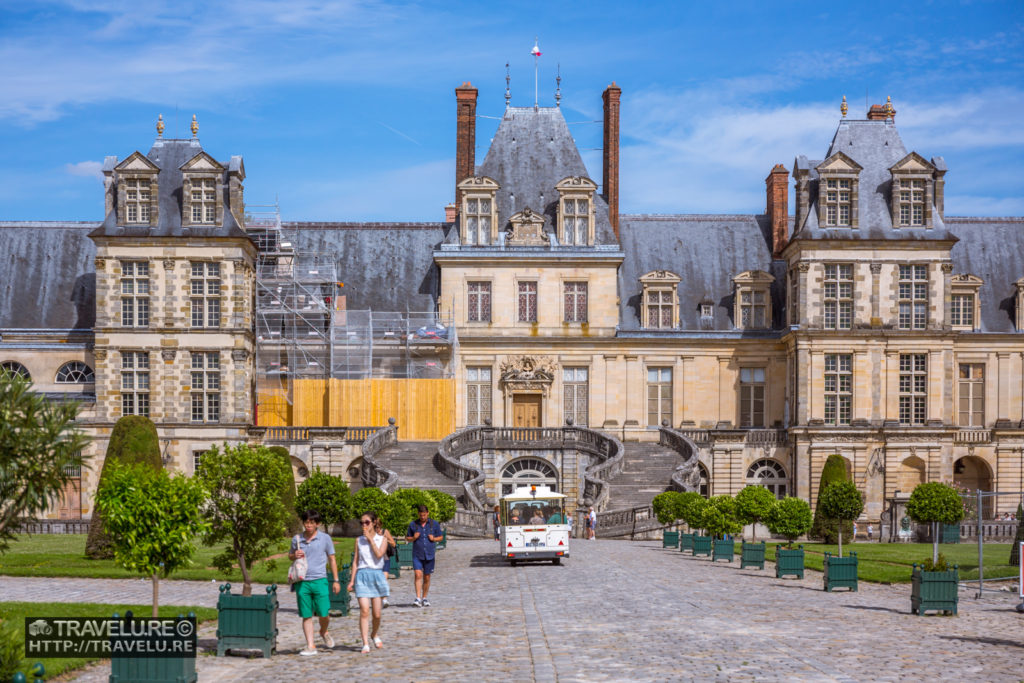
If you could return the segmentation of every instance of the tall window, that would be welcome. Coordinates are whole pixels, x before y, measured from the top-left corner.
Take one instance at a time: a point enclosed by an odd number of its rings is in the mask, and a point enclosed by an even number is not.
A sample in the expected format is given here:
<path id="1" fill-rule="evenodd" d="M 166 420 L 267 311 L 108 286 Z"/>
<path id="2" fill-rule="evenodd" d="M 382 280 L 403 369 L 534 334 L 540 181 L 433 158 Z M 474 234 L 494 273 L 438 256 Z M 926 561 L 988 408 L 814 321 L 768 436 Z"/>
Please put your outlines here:
<path id="1" fill-rule="evenodd" d="M 899 265 L 898 302 L 899 310 L 898 325 L 899 329 L 909 329 L 920 330 L 925 329 L 927 321 L 928 293 L 928 273 L 926 265 Z"/>
<path id="2" fill-rule="evenodd" d="M 216 190 L 215 179 L 192 179 L 191 184 L 191 222 L 201 224 L 211 224 L 215 222 L 216 210 Z"/>
<path id="3" fill-rule="evenodd" d="M 901 354 L 899 358 L 900 367 L 899 382 L 899 421 L 901 425 L 924 425 L 926 417 L 927 379 L 927 361 L 926 354 Z"/>
<path id="4" fill-rule="evenodd" d="M 148 352 L 140 352 L 126 351 L 121 353 L 121 381 L 122 415 L 137 415 L 149 417 L 150 411 L 149 388 L 150 388 L 149 357 Z"/>
<path id="5" fill-rule="evenodd" d="M 564 322 L 587 322 L 587 282 L 566 282 L 564 285 Z"/>
<path id="6" fill-rule="evenodd" d="M 648 426 L 660 426 L 663 420 L 668 420 L 670 425 L 672 424 L 672 368 L 648 368 Z"/>
<path id="7" fill-rule="evenodd" d="M 985 366 L 981 364 L 959 364 L 959 416 L 958 425 L 980 427 L 984 426 L 984 374 Z"/>
<path id="8" fill-rule="evenodd" d="M 192 262 L 191 267 L 191 327 L 219 327 L 221 310 L 220 295 L 221 282 L 220 277 L 220 264 L 211 262 Z"/>
<path id="9" fill-rule="evenodd" d="M 660 289 L 650 289 L 647 293 L 647 327 L 654 329 L 669 329 L 673 327 L 674 300 L 674 294 L 672 290 Z"/>
<path id="10" fill-rule="evenodd" d="M 763 427 L 765 423 L 764 411 L 765 401 L 765 368 L 740 368 L 740 427 Z"/>
<path id="11" fill-rule="evenodd" d="M 589 199 L 566 198 L 562 200 L 563 218 L 563 243 L 567 245 L 588 245 L 589 221 Z"/>
<path id="12" fill-rule="evenodd" d="M 489 245 L 492 241 L 492 198 L 468 198 L 466 202 L 466 227 L 467 245 Z"/>
<path id="13" fill-rule="evenodd" d="M 150 184 L 147 178 L 133 178 L 125 180 L 126 189 L 125 198 L 125 218 L 127 223 L 138 224 L 148 224 L 150 220 Z"/>
<path id="14" fill-rule="evenodd" d="M 850 329 L 852 325 L 853 299 L 853 268 L 851 264 L 825 264 L 824 293 L 824 329 Z"/>
<path id="15" fill-rule="evenodd" d="M 196 422 L 218 422 L 220 413 L 220 365 L 218 352 L 191 352 L 191 421 Z"/>
<path id="16" fill-rule="evenodd" d="M 951 325 L 974 328 L 974 319 L 975 297 L 973 294 L 959 294 L 951 296 Z"/>
<path id="17" fill-rule="evenodd" d="M 491 367 L 467 367 L 466 381 L 467 411 L 467 426 L 484 425 L 484 419 L 491 419 Z"/>
<path id="18" fill-rule="evenodd" d="M 468 282 L 468 314 L 467 319 L 471 322 L 491 322 L 491 282 Z"/>
<path id="19" fill-rule="evenodd" d="M 563 368 L 563 392 L 564 418 L 571 418 L 574 425 L 583 426 L 588 425 L 588 368 L 579 367 L 577 368 Z"/>
<path id="20" fill-rule="evenodd" d="M 915 227 L 924 226 L 925 180 L 921 179 L 898 179 L 894 181 L 897 185 L 899 206 L 898 213 L 900 226 Z"/>
<path id="21" fill-rule="evenodd" d="M 762 486 L 774 494 L 776 498 L 781 499 L 786 497 L 788 479 L 784 469 L 780 463 L 769 459 L 763 459 L 754 463 L 747 471 L 746 480 L 747 485 Z"/>
<path id="22" fill-rule="evenodd" d="M 743 289 L 740 293 L 740 326 L 744 329 L 758 329 L 766 327 L 767 313 L 767 292 L 759 289 L 755 290 Z"/>
<path id="23" fill-rule="evenodd" d="M 537 322 L 537 282 L 521 282 L 518 283 L 518 320 L 521 322 Z"/>
<path id="24" fill-rule="evenodd" d="M 121 261 L 121 325 L 127 327 L 145 327 L 149 325 L 149 264 L 145 261 Z"/>
<path id="25" fill-rule="evenodd" d="M 834 426 L 850 425 L 852 414 L 852 354 L 825 354 L 825 371 L 824 380 L 825 424 Z"/>
<path id="26" fill-rule="evenodd" d="M 788 317 L 790 326 L 799 324 L 799 271 L 795 269 L 789 271 L 789 296 Z"/>
<path id="27" fill-rule="evenodd" d="M 850 226 L 851 208 L 851 179 L 837 179 L 826 179 L 825 208 L 825 222 L 826 226 L 846 227 Z"/>

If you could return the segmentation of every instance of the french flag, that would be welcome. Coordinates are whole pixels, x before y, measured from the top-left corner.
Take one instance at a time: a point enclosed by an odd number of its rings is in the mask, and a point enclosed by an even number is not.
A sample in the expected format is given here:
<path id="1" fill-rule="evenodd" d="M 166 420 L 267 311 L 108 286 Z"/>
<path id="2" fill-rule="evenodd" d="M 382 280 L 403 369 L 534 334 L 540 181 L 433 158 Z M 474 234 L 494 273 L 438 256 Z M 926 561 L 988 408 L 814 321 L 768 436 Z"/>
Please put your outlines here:
<path id="1" fill-rule="evenodd" d="M 539 49 L 537 40 L 535 38 L 535 44 L 531 50 L 530 52 L 532 56 L 537 57 L 541 56 L 542 53 Z"/>

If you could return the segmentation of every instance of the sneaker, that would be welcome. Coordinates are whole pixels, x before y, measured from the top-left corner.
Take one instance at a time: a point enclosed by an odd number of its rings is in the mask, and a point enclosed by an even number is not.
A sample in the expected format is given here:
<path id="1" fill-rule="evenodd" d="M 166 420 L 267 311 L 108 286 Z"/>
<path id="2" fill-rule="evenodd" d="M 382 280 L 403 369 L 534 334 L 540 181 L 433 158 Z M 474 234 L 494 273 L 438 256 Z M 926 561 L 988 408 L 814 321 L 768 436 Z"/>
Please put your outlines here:
<path id="1" fill-rule="evenodd" d="M 421 606 L 424 607 L 428 607 L 430 606 L 430 602 L 427 598 L 423 598 L 421 602 Z"/>
<path id="2" fill-rule="evenodd" d="M 361 653 L 366 654 L 370 653 L 370 648 L 368 644 L 364 644 L 361 649 Z"/>
<path id="3" fill-rule="evenodd" d="M 308 649 L 304 649 L 298 653 L 302 656 L 310 656 L 317 655 L 317 650 L 313 649 L 312 650 Z"/>
<path id="4" fill-rule="evenodd" d="M 329 633 L 320 634 L 325 645 L 328 649 L 332 649 L 335 647 L 335 643 L 332 637 Z"/>
<path id="5" fill-rule="evenodd" d="M 419 598 L 417 597 L 414 601 L 414 606 L 418 607 L 422 607 L 423 605 L 423 601 Z"/>
<path id="6" fill-rule="evenodd" d="M 386 608 L 389 607 L 389 602 L 387 597 L 384 597 L 382 601 L 382 608 Z"/>

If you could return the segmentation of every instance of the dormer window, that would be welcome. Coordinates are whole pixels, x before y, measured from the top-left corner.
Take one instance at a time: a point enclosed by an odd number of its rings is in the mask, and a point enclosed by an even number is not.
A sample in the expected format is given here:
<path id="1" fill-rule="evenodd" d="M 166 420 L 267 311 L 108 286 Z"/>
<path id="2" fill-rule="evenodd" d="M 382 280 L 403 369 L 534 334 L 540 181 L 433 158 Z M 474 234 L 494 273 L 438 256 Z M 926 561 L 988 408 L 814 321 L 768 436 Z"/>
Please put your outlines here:
<path id="1" fill-rule="evenodd" d="M 678 300 L 677 286 L 681 280 L 680 276 L 668 271 L 660 270 L 648 273 L 640 278 L 643 290 L 643 319 L 644 327 L 648 329 L 672 329 L 679 327 Z"/>
<path id="2" fill-rule="evenodd" d="M 485 177 L 470 177 L 459 183 L 457 187 L 461 197 L 460 206 L 460 236 L 462 245 L 472 246 L 493 244 L 496 238 L 497 216 L 495 194 L 499 186 L 493 179 Z"/>
<path id="3" fill-rule="evenodd" d="M 842 152 L 838 152 L 815 167 L 819 174 L 818 211 L 819 225 L 824 228 L 857 228 L 859 223 L 858 198 L 860 165 Z"/>
<path id="4" fill-rule="evenodd" d="M 896 188 L 898 223 L 899 227 L 924 227 L 924 215 L 925 181 L 921 179 L 899 179 L 895 181 Z"/>
<path id="5" fill-rule="evenodd" d="M 586 177 L 577 176 L 565 178 L 555 185 L 559 195 L 558 238 L 559 244 L 571 246 L 586 246 L 594 243 L 594 218 L 593 195 L 597 187 L 595 183 Z"/>
<path id="6" fill-rule="evenodd" d="M 191 185 L 191 215 L 193 224 L 214 224 L 216 215 L 216 184 L 213 178 L 194 179 Z"/>
<path id="7" fill-rule="evenodd" d="M 950 297 L 950 325 L 957 330 L 971 331 L 980 329 L 980 310 L 978 293 L 983 283 L 982 278 L 969 274 L 963 274 L 952 277 L 950 283 L 951 288 Z"/>
<path id="8" fill-rule="evenodd" d="M 150 216 L 150 189 L 148 179 L 138 178 L 125 179 L 125 215 L 126 223 L 133 224 L 149 224 Z"/>
<path id="9" fill-rule="evenodd" d="M 892 177 L 891 202 L 892 223 L 895 228 L 931 228 L 933 224 L 932 216 L 933 194 L 933 177 L 944 173 L 915 152 L 910 153 L 890 169 Z"/>
<path id="10" fill-rule="evenodd" d="M 852 179 L 846 178 L 831 179 L 826 179 L 826 219 L 825 224 L 828 226 L 849 227 L 851 218 L 851 193 Z"/>
<path id="11" fill-rule="evenodd" d="M 158 221 L 157 185 L 160 169 L 147 157 L 137 151 L 118 164 L 108 176 L 112 182 L 116 182 L 116 206 L 118 225 L 149 226 L 156 225 Z"/>
<path id="12" fill-rule="evenodd" d="M 223 186 L 225 167 L 204 152 L 200 152 L 180 167 L 183 174 L 182 209 L 182 222 L 183 226 L 196 225 L 217 225 L 223 221 Z"/>
<path id="13" fill-rule="evenodd" d="M 772 318 L 770 287 L 775 278 L 770 274 L 763 271 L 748 271 L 738 275 L 734 279 L 736 289 L 734 314 L 737 327 L 741 329 L 765 329 L 770 327 Z"/>

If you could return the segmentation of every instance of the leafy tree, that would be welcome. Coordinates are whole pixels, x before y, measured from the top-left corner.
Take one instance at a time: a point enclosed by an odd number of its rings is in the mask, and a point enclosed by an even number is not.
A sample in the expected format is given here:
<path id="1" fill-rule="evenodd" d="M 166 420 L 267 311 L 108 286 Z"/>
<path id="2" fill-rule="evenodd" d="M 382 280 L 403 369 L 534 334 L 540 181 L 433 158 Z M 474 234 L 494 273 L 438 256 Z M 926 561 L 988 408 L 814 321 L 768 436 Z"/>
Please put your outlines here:
<path id="1" fill-rule="evenodd" d="M 767 518 L 776 502 L 774 494 L 763 486 L 753 485 L 747 485 L 735 496 L 736 516 L 739 522 L 744 525 L 753 525 L 753 539 L 756 543 L 756 525 L 763 522 Z"/>
<path id="2" fill-rule="evenodd" d="M 418 517 L 417 505 L 426 505 L 435 519 L 434 512 L 437 506 L 430 494 L 420 489 L 411 488 L 397 490 L 389 496 L 390 508 L 390 513 L 385 525 L 395 535 L 405 536 L 409 523 Z"/>
<path id="3" fill-rule="evenodd" d="M 351 517 L 352 511 L 352 497 L 347 484 L 341 477 L 331 475 L 322 471 L 318 466 L 306 480 L 299 485 L 295 499 L 296 511 L 300 513 L 305 510 L 313 509 L 319 512 L 326 529 L 330 530 L 334 525 L 342 523 Z"/>
<path id="4" fill-rule="evenodd" d="M 158 435 L 155 425 L 148 418 L 140 416 L 123 416 L 115 425 L 111 434 L 99 479 L 99 486 L 103 483 L 111 468 L 120 464 L 139 464 L 148 466 L 155 470 L 163 470 Z M 106 532 L 101 510 L 97 508 L 93 514 L 92 522 L 87 540 L 85 555 L 91 559 L 110 559 L 114 557 L 114 553 L 109 536 Z"/>
<path id="5" fill-rule="evenodd" d="M 708 505 L 708 501 L 698 493 L 694 492 L 686 492 L 681 494 L 679 501 L 680 507 L 680 517 L 687 525 L 692 530 L 703 530 L 701 524 L 703 517 L 703 510 Z"/>
<path id="6" fill-rule="evenodd" d="M 153 593 L 153 618 L 158 616 L 159 592 L 159 578 L 168 576 L 177 569 L 188 566 L 196 548 L 194 538 L 208 529 L 210 524 L 203 518 L 201 508 L 206 497 L 201 481 L 178 474 L 172 477 L 165 471 L 137 464 L 125 465 L 115 464 L 109 469 L 106 479 L 101 482 L 96 494 L 96 505 L 102 512 L 102 517 L 114 551 L 114 558 L 124 569 L 151 576 Z"/>
<path id="7" fill-rule="evenodd" d="M 742 531 L 742 526 L 736 518 L 736 502 L 731 496 L 721 495 L 710 498 L 702 510 L 700 526 L 708 531 L 712 537 L 723 537 L 727 534 L 736 534 Z"/>
<path id="8" fill-rule="evenodd" d="M 61 492 L 70 480 L 69 469 L 83 466 L 81 451 L 89 440 L 76 429 L 74 423 L 78 410 L 77 404 L 47 401 L 44 395 L 33 392 L 31 382 L 11 373 L 0 370 L 0 554 L 6 551 L 24 519 L 34 517 L 48 510 L 58 501 Z"/>
<path id="9" fill-rule="evenodd" d="M 790 548 L 796 539 L 809 531 L 812 525 L 812 517 L 809 504 L 801 498 L 793 497 L 787 497 L 776 502 L 767 520 L 767 526 L 772 533 L 788 538 Z"/>
<path id="10" fill-rule="evenodd" d="M 848 480 L 846 461 L 841 455 L 829 455 L 825 463 L 820 479 L 818 490 L 819 494 L 815 507 L 813 522 L 810 532 L 811 537 L 822 539 L 824 543 L 831 544 L 836 543 L 841 525 L 843 533 L 852 538 L 853 530 L 852 520 L 842 522 L 838 520 L 829 518 L 821 509 L 821 493 L 832 483 Z"/>
<path id="11" fill-rule="evenodd" d="M 436 509 L 432 509 L 433 517 L 440 522 L 449 522 L 454 518 L 457 508 L 457 502 L 455 498 L 449 494 L 435 489 L 430 489 L 426 491 L 435 501 Z"/>
<path id="12" fill-rule="evenodd" d="M 204 512 L 211 525 L 202 539 L 205 545 L 212 546 L 228 540 L 229 547 L 213 558 L 213 566 L 229 574 L 236 562 L 242 574 L 244 596 L 251 595 L 251 568 L 256 561 L 268 555 L 279 546 L 294 512 L 287 508 L 282 498 L 282 492 L 292 480 L 290 464 L 268 448 L 243 444 L 232 446 L 225 444 L 223 449 L 215 446 L 202 456 L 197 474 L 209 497 Z"/>
<path id="13" fill-rule="evenodd" d="M 375 512 L 381 520 L 383 526 L 390 531 L 397 537 L 403 537 L 411 519 L 411 513 L 401 506 L 396 506 L 393 499 L 378 488 L 374 487 L 366 487 L 359 490 L 353 497 L 353 507 L 355 516 L 360 516 L 367 512 Z"/>
<path id="14" fill-rule="evenodd" d="M 949 485 L 938 482 L 928 482 L 917 485 L 913 491 L 907 504 L 907 513 L 910 518 L 919 523 L 928 523 L 932 524 L 933 552 L 932 560 L 934 564 L 938 560 L 939 524 L 954 524 L 960 521 L 964 515 L 964 509 L 960 496 L 956 490 Z"/>
<path id="15" fill-rule="evenodd" d="M 679 514 L 680 510 L 680 493 L 676 491 L 668 491 L 659 494 L 654 497 L 652 501 L 652 507 L 656 517 L 661 524 L 668 525 L 675 523 L 680 518 Z"/>
<path id="16" fill-rule="evenodd" d="M 289 451 L 285 448 L 281 446 L 271 446 L 269 450 L 280 457 L 287 467 L 288 479 L 282 491 L 282 500 L 289 513 L 287 535 L 292 536 L 303 530 L 301 519 L 296 512 L 295 500 L 296 494 L 296 487 L 293 470 L 291 464 L 291 457 Z"/>
<path id="17" fill-rule="evenodd" d="M 846 522 L 854 520 L 862 513 L 864 506 L 863 496 L 857 489 L 854 483 L 849 481 L 843 481 L 830 484 L 819 494 L 819 501 L 820 507 L 825 516 L 839 522 L 838 531 L 839 557 L 842 558 L 842 535 L 843 526 Z"/>
<path id="18" fill-rule="evenodd" d="M 1011 547 L 1011 552 L 1009 564 L 1012 566 L 1019 566 L 1020 562 L 1020 543 L 1024 542 L 1024 505 L 1019 504 L 1017 510 L 1016 517 L 1018 524 L 1015 537 Z"/>

